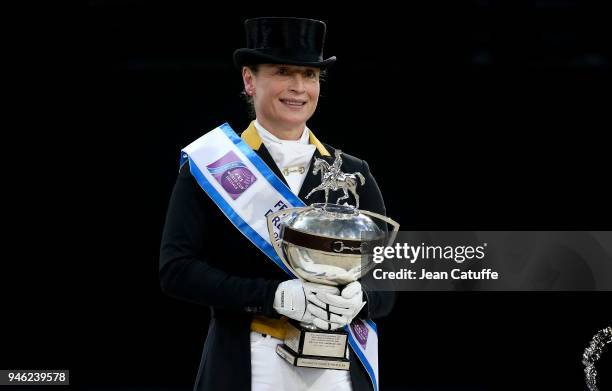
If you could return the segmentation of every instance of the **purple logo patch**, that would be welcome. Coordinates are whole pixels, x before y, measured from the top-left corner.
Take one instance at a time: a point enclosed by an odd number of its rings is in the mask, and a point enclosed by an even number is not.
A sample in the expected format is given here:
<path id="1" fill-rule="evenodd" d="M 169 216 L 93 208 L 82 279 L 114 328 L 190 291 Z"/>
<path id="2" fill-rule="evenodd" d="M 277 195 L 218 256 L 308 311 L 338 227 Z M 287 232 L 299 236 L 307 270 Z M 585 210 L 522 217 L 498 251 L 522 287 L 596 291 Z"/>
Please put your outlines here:
<path id="1" fill-rule="evenodd" d="M 230 197 L 235 200 L 255 182 L 257 178 L 252 173 L 233 151 L 230 151 L 221 158 L 207 166 L 208 171 L 210 172 L 221 185 Z"/>
<path id="2" fill-rule="evenodd" d="M 369 331 L 366 325 L 359 319 L 355 318 L 350 325 L 350 327 L 356 337 L 357 340 L 364 350 L 366 349 L 368 334 Z"/>

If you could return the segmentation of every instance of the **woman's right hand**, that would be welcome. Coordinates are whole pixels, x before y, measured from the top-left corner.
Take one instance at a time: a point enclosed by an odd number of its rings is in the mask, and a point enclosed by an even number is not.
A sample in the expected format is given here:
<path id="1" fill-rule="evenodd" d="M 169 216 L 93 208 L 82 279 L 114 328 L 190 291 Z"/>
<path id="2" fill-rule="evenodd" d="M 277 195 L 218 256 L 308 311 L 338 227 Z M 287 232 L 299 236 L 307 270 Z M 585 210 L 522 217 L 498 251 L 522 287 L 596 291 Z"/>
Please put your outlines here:
<path id="1" fill-rule="evenodd" d="M 315 316 L 309 311 L 307 311 L 308 306 L 316 305 L 325 307 L 324 303 L 317 299 L 316 294 L 324 292 L 339 296 L 340 292 L 338 288 L 331 286 L 307 282 L 297 279 L 281 282 L 276 290 L 273 308 L 280 314 L 304 323 L 313 323 Z"/>

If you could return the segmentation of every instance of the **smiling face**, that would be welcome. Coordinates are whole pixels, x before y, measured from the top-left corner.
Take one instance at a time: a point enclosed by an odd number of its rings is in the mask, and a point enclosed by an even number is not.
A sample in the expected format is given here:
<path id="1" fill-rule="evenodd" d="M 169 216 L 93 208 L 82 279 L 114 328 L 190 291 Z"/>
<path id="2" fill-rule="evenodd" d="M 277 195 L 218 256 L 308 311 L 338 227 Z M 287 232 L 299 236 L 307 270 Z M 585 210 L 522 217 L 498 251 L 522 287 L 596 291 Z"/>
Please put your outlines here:
<path id="1" fill-rule="evenodd" d="M 320 89 L 319 77 L 320 73 L 319 68 L 289 65 L 267 64 L 260 64 L 255 74 L 248 68 L 243 66 L 243 79 L 246 93 L 253 98 L 257 119 L 266 129 L 280 138 L 287 139 L 298 139 L 301 135 L 307 121 L 313 114 L 317 106 Z"/>

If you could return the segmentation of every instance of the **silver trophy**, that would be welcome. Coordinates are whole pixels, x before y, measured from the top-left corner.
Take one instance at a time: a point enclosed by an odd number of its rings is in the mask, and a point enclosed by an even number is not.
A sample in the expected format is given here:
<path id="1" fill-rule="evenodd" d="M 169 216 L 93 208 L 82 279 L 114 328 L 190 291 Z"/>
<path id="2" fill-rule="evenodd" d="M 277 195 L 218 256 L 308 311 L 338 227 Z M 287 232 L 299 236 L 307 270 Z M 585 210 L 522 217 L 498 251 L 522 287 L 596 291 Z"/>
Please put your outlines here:
<path id="1" fill-rule="evenodd" d="M 268 229 L 271 241 L 277 253 L 288 269 L 301 279 L 316 283 L 341 287 L 359 279 L 373 267 L 371 253 L 375 246 L 390 245 L 399 229 L 399 224 L 386 216 L 372 212 L 359 210 L 359 197 L 356 191 L 358 184 L 364 185 L 365 179 L 361 173 L 350 174 L 341 172 L 341 151 L 336 149 L 334 162 L 331 166 L 324 159 L 314 158 L 313 174 L 321 173 L 322 183 L 305 196 L 307 200 L 315 191 L 325 191 L 325 203 L 316 203 L 311 206 L 283 209 L 268 215 Z M 285 342 L 277 346 L 277 353 L 295 366 L 349 370 L 348 349 L 348 333 L 342 330 L 328 331 L 321 330 L 310 324 L 302 324 L 291 321 Z M 328 203 L 329 190 L 335 191 L 344 190 L 344 195 L 334 204 Z M 378 226 L 372 218 L 378 219 L 392 226 L 390 235 Z M 341 200 L 349 199 L 349 190 L 354 196 L 357 205 L 339 204 Z M 274 232 L 275 226 L 280 230 L 277 238 Z"/>

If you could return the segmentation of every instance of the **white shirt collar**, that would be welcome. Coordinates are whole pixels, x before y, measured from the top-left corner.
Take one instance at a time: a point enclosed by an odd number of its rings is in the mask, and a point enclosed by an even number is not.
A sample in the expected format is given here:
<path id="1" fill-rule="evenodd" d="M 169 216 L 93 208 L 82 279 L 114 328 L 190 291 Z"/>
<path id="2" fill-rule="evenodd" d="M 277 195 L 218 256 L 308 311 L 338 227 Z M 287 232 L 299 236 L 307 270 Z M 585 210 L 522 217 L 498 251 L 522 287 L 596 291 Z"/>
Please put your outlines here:
<path id="1" fill-rule="evenodd" d="M 316 145 L 310 144 L 310 132 L 306 125 L 299 140 L 282 140 L 275 136 L 267 130 L 255 119 L 254 125 L 263 143 L 284 176 L 293 193 L 297 195 L 305 178 L 310 165 L 310 161 L 316 149 Z"/>
<path id="2" fill-rule="evenodd" d="M 294 143 L 303 144 L 309 144 L 310 136 L 310 130 L 306 125 L 299 140 L 284 140 L 280 139 L 266 129 L 259 123 L 257 119 L 255 119 L 254 124 L 261 138 L 269 142 L 273 142 L 282 144 L 285 143 L 296 144 Z"/>

